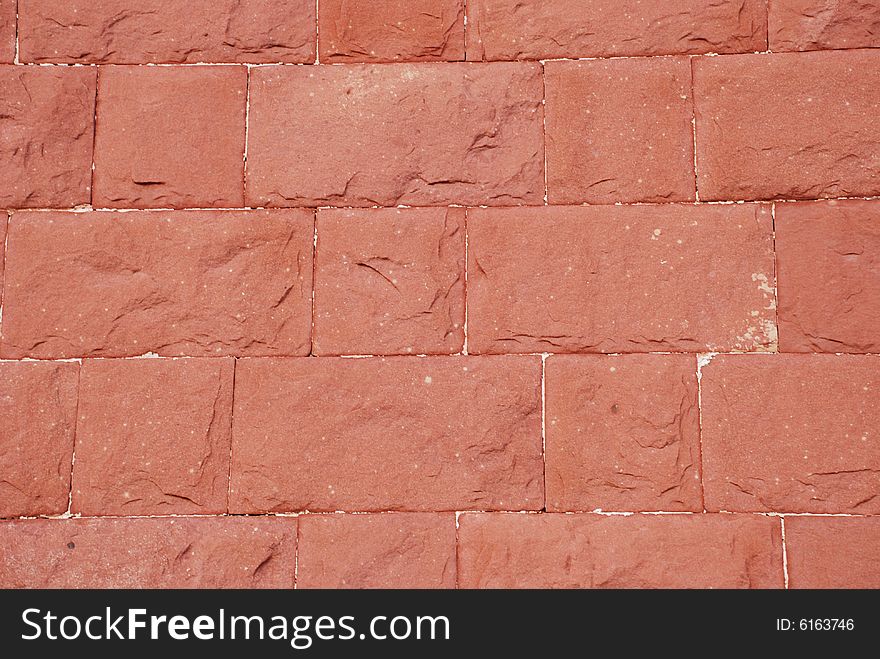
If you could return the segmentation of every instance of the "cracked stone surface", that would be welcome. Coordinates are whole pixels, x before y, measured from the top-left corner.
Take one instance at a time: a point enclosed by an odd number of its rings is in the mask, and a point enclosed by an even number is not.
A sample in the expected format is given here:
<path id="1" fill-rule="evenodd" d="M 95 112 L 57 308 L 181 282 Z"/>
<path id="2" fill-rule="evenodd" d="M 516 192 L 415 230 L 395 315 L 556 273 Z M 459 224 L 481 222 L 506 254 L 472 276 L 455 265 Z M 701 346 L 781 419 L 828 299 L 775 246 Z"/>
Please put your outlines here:
<path id="1" fill-rule="evenodd" d="M 307 210 L 278 210 L 262 211 L 161 211 L 64 213 L 60 212 L 18 212 L 11 217 L 2 331 L 2 356 L 49 358 L 134 356 L 150 352 L 166 355 L 306 355 L 310 350 L 313 214 Z"/>
<path id="2" fill-rule="evenodd" d="M 880 518 L 874 517 L 854 518 L 828 517 L 786 517 L 785 522 L 788 576 L 790 588 L 880 588 Z"/>
<path id="3" fill-rule="evenodd" d="M 878 514 L 880 508 L 880 399 L 876 393 L 880 385 L 880 356 L 780 355 L 717 356 L 703 368 L 701 397 L 704 482 L 707 509 L 711 511 L 776 511 L 811 513 Z"/>
<path id="4" fill-rule="evenodd" d="M 836 49 L 880 47 L 880 5 L 874 0 L 773 0 L 769 5 L 769 31 L 770 49 L 774 51 L 794 51 Z"/>
<path id="5" fill-rule="evenodd" d="M 15 54 L 16 28 L 16 6 L 17 0 L 0 0 L 0 63 L 13 63 Z"/>

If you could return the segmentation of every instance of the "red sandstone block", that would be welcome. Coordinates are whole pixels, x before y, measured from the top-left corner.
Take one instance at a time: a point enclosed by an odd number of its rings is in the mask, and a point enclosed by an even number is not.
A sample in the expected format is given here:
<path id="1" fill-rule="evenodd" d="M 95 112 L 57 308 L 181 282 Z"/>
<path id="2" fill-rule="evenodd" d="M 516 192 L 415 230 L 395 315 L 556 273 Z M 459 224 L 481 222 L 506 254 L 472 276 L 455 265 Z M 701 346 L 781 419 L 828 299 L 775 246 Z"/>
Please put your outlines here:
<path id="1" fill-rule="evenodd" d="M 264 519 L 218 517 L 211 518 L 101 519 L 27 520 L 0 523 L 0 586 L 7 588 L 292 588 L 294 579 L 296 520 L 280 518 Z"/>
<path id="2" fill-rule="evenodd" d="M 766 49 L 766 10 L 764 0 L 741 0 L 737 2 L 720 2 L 709 0 L 601 0 L 468 0 L 468 24 L 467 57 L 472 60 L 503 60 L 658 55 L 677 54 L 749 52 Z"/>
<path id="3" fill-rule="evenodd" d="M 234 207 L 243 205 L 243 158 L 244 154 L 247 72 L 244 67 L 229 66 L 169 67 L 114 66 L 101 69 L 99 77 L 93 203 L 96 207 Z"/>
<path id="4" fill-rule="evenodd" d="M 718 356 L 702 369 L 701 407 L 704 485 L 706 506 L 709 510 L 877 514 L 880 510 L 880 396 L 880 358 L 873 356 L 797 355 Z"/>
<path id="5" fill-rule="evenodd" d="M 880 352 L 880 222 L 880 201 L 844 200 L 840 201 L 778 204 L 775 209 L 776 247 L 778 270 L 780 350 L 790 352 Z"/>
<path id="6" fill-rule="evenodd" d="M 785 527 L 789 584 L 791 588 L 880 588 L 880 517 L 785 517 Z"/>
<path id="7" fill-rule="evenodd" d="M 770 209 L 762 205 L 734 205 L 663 205 L 474 209 L 468 211 L 468 314 L 469 350 L 474 353 L 541 352 L 771 351 L 776 342 Z"/>
<path id="8" fill-rule="evenodd" d="M 454 513 L 389 513 L 368 515 L 307 515 L 299 518 L 299 537 L 297 571 L 297 588 L 451 588 L 455 586 L 456 553 L 456 527 Z"/>
<path id="9" fill-rule="evenodd" d="M 458 352 L 463 348 L 464 302 L 465 212 L 462 207 L 420 209 L 319 210 L 317 221 L 314 350 L 315 354 L 437 354 Z"/>
<path id="10" fill-rule="evenodd" d="M 701 511 L 698 399 L 695 356 L 691 355 L 670 355 L 576 356 L 566 355 L 549 357 L 545 364 L 547 510 L 553 511 L 586 511 L 598 509 L 617 511 Z"/>
<path id="11" fill-rule="evenodd" d="M 880 157 L 876 148 L 880 138 L 880 122 L 876 122 L 880 83 L 880 51 L 856 50 L 831 52 L 764 54 L 698 58 L 694 61 L 698 188 L 702 200 L 765 199 L 809 199 L 843 196 L 866 196 L 880 194 Z"/>
<path id="12" fill-rule="evenodd" d="M 538 357 L 509 356 L 488 358 L 459 357 L 254 359 L 240 360 L 237 364 L 230 499 L 231 513 L 302 511 L 385 511 L 390 510 L 435 511 L 471 509 L 540 509 L 543 504 L 543 472 L 541 428 L 541 365 Z"/>
<path id="13" fill-rule="evenodd" d="M 0 517 L 47 515 L 64 513 L 67 509 L 70 489 L 71 467 L 76 420 L 78 365 L 73 363 L 0 362 Z"/>
<path id="14" fill-rule="evenodd" d="M 96 72 L 93 67 L 59 68 L 0 66 L 0 114 L 3 118 L 3 130 L 0 134 L 0 207 L 70 207 L 89 202 L 94 125 Z"/>
<path id="15" fill-rule="evenodd" d="M 331 205 L 364 206 L 541 203 L 543 196 L 543 91 L 540 65 L 523 63 L 479 64 L 424 63 L 412 64 L 305 67 L 259 67 L 251 72 L 247 173 L 247 198 L 250 205 Z"/>
<path id="16" fill-rule="evenodd" d="M 783 586 L 781 535 L 779 520 L 763 516 L 701 515 L 638 515 L 626 516 L 465 513 L 459 519 L 459 586 L 465 588 L 778 588 Z"/>
<path id="17" fill-rule="evenodd" d="M 797 51 L 876 47 L 880 46 L 880 4 L 869 0 L 773 0 L 769 4 L 769 33 L 770 49 L 774 51 Z"/>
<path id="18" fill-rule="evenodd" d="M 226 512 L 231 434 L 232 393 L 234 361 L 230 359 L 137 359 L 133 360 L 89 360 L 83 361 L 73 482 L 72 511 L 89 515 L 215 514 Z"/>
<path id="19" fill-rule="evenodd" d="M 16 49 L 16 10 L 17 0 L 0 0 L 0 63 L 13 63 Z"/>
<path id="20" fill-rule="evenodd" d="M 15 213 L 10 221 L 6 291 L 2 332 L 2 355 L 9 357 L 59 358 L 101 356 L 132 356 L 153 352 L 164 355 L 225 355 L 308 354 L 310 341 L 313 220 L 312 212 L 295 209 L 268 211 L 158 211 L 66 213 L 29 212 Z"/>
<path id="21" fill-rule="evenodd" d="M 359 3 L 346 0 L 322 0 L 319 15 L 319 49 L 321 62 L 372 62 L 464 60 L 464 0 L 385 0 Z"/>
<path id="22" fill-rule="evenodd" d="M 659 58 L 554 62 L 546 62 L 546 87 L 547 183 L 550 203 L 573 203 L 660 202 L 694 200 L 695 192 L 690 63 L 687 58 Z"/>
<path id="23" fill-rule="evenodd" d="M 141 0 L 134 3 L 129 0 L 28 0 L 20 3 L 20 48 L 22 62 L 44 62 L 118 64 L 216 62 L 310 62 L 315 61 L 315 0 Z"/>
<path id="24" fill-rule="evenodd" d="M 0 217 L 0 308 L 2 308 L 4 289 L 5 250 L 7 229 L 11 213 L 5 211 Z M 2 323 L 2 314 L 0 314 L 0 323 Z M 0 325 L 0 329 L 2 329 L 2 325 Z"/>

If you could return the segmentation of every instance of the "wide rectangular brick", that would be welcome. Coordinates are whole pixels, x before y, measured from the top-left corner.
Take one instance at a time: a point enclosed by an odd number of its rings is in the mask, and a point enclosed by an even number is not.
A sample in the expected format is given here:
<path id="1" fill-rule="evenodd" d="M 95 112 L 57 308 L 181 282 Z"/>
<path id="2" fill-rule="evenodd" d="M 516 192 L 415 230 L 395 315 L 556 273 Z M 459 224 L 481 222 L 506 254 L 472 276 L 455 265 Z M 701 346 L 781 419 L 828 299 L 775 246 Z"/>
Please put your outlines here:
<path id="1" fill-rule="evenodd" d="M 875 589 L 880 588 L 880 517 L 818 517 L 785 517 L 785 536 L 789 582 L 790 588 L 860 588 Z"/>
<path id="2" fill-rule="evenodd" d="M 638 56 L 677 54 L 753 52 L 766 49 L 766 9 L 764 0 L 741 0 L 737 2 L 719 2 L 715 0 L 549 0 L 468 0 L 468 24 L 467 57 L 472 60 L 495 60 Z"/>
<path id="3" fill-rule="evenodd" d="M 90 202 L 91 170 L 94 128 L 96 71 L 93 67 L 63 68 L 0 66 L 0 114 L 3 118 L 3 130 L 0 139 L 0 207 L 70 207 Z"/>
<path id="4" fill-rule="evenodd" d="M 247 174 L 247 199 L 250 206 L 330 205 L 363 206 L 542 203 L 543 195 L 543 94 L 541 65 L 521 63 L 478 64 L 456 63 L 424 63 L 311 67 L 258 67 L 251 71 Z"/>
<path id="5" fill-rule="evenodd" d="M 880 122 L 876 121 L 880 75 L 880 50 L 853 50 L 804 53 L 761 54 L 698 58 L 694 62 L 698 190 L 702 200 L 771 199 L 809 199 L 848 196 L 880 195 Z"/>
<path id="6" fill-rule="evenodd" d="M 463 347 L 464 315 L 465 210 L 460 208 L 318 210 L 317 233 L 314 332 L 313 349 L 316 354 L 437 354 L 459 352 Z"/>
<path id="7" fill-rule="evenodd" d="M 243 163 L 245 142 L 247 71 L 245 67 L 231 66 L 165 67 L 112 66 L 102 68 L 99 76 L 94 171 L 93 206 L 100 207 L 171 208 L 194 207 L 235 207 L 243 205 Z"/>
<path id="8" fill-rule="evenodd" d="M 292 588 L 294 579 L 296 520 L 281 518 L 262 519 L 217 517 L 210 518 L 96 519 L 28 520 L 0 523 L 0 587 L 11 588 Z"/>
<path id="9" fill-rule="evenodd" d="M 880 396 L 880 356 L 794 355 L 735 355 L 716 357 L 702 369 L 701 408 L 704 483 L 706 506 L 708 510 L 880 514 Z"/>
<path id="10" fill-rule="evenodd" d="M 306 515 L 299 518 L 299 529 L 297 563 L 297 588 L 452 588 L 456 584 L 456 525 L 454 513 L 387 513 L 366 515 Z"/>
<path id="11" fill-rule="evenodd" d="M 769 5 L 769 37 L 770 49 L 774 51 L 797 51 L 879 47 L 880 43 L 880 4 L 871 0 L 770 0 Z"/>
<path id="12" fill-rule="evenodd" d="M 71 468 L 76 422 L 78 363 L 0 362 L 0 517 L 30 516 L 60 514 L 67 511 L 70 490 Z"/>
<path id="13" fill-rule="evenodd" d="M 82 367 L 71 511 L 88 515 L 214 514 L 226 512 L 227 503 L 234 361 L 230 359 L 204 359 L 183 359 L 85 360 Z"/>
<path id="14" fill-rule="evenodd" d="M 13 63 L 16 50 L 16 12 L 17 0 L 0 0 L 0 63 Z"/>
<path id="15" fill-rule="evenodd" d="M 313 62 L 315 58 L 315 1 L 310 0 L 139 0 L 135 3 L 125 0 L 28 0 L 20 3 L 20 40 L 21 62 L 40 62 L 120 64 L 223 62 Z"/>
<path id="16" fill-rule="evenodd" d="M 368 2 L 351 2 L 347 0 L 321 0 L 319 16 L 319 49 L 321 62 L 371 62 L 463 60 L 465 55 L 464 28 L 464 0 L 384 0 Z"/>
<path id="17" fill-rule="evenodd" d="M 459 518 L 459 585 L 464 588 L 781 588 L 783 584 L 780 520 L 763 516 L 707 515 L 641 515 L 621 516 L 540 514 L 466 513 Z"/>
<path id="18" fill-rule="evenodd" d="M 475 209 L 468 212 L 468 348 L 473 353 L 545 352 L 765 351 L 775 347 L 774 271 L 769 208 L 761 205 L 614 206 Z"/>
<path id="19" fill-rule="evenodd" d="M 1 352 L 4 356 L 49 358 L 133 356 L 153 352 L 164 355 L 306 355 L 310 349 L 313 213 L 293 209 L 264 211 L 158 211 L 65 213 L 33 212 L 15 213 L 10 221 Z"/>
<path id="20" fill-rule="evenodd" d="M 230 512 L 239 513 L 302 511 L 385 511 L 390 510 L 435 511 L 471 509 L 540 509 L 543 505 L 543 472 L 541 426 L 541 363 L 538 357 L 503 356 L 490 358 L 460 357 L 253 359 L 241 360 L 237 363 L 231 479 Z"/>

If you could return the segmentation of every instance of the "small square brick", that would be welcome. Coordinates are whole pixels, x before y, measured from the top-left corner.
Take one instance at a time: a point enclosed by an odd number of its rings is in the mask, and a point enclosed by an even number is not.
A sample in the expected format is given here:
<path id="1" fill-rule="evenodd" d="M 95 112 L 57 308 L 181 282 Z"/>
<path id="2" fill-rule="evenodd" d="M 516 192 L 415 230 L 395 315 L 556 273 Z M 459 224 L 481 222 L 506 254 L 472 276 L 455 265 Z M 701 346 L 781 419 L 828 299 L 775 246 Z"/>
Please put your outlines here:
<path id="1" fill-rule="evenodd" d="M 0 63 L 11 63 L 14 61 L 16 48 L 16 12 L 17 0 L 0 0 Z"/>
<path id="2" fill-rule="evenodd" d="M 93 205 L 97 207 L 179 208 L 184 207 L 234 207 L 243 205 L 243 159 L 244 155 L 247 73 L 245 67 L 227 66 L 166 67 L 112 66 L 101 69 L 99 80 L 95 156 Z"/>
<path id="3" fill-rule="evenodd" d="M 769 33 L 770 49 L 774 51 L 800 51 L 880 47 L 880 4 L 872 0 L 772 0 L 769 4 Z"/>
<path id="4" fill-rule="evenodd" d="M 703 471 L 706 506 L 709 510 L 869 514 L 880 514 L 880 395 L 880 356 L 782 355 L 753 355 L 717 356 L 702 369 L 701 400 Z"/>
<path id="5" fill-rule="evenodd" d="M 0 362 L 0 517 L 30 516 L 60 514 L 67 511 L 70 490 L 71 468 L 76 423 L 78 364 L 71 363 Z"/>
<path id="6" fill-rule="evenodd" d="M 232 395 L 234 362 L 230 359 L 137 359 L 133 360 L 90 360 L 83 362 L 73 485 L 72 511 L 86 515 L 213 514 L 226 512 L 231 432 Z"/>
<path id="7" fill-rule="evenodd" d="M 694 355 L 639 355 L 595 356 L 551 356 L 545 363 L 547 509 L 551 511 L 586 511 L 598 509 L 616 511 L 702 511 L 699 466 L 699 429 L 696 362 Z"/>
<path id="8" fill-rule="evenodd" d="M 319 210 L 318 217 L 316 264 L 314 350 L 315 354 L 431 354 L 454 353 L 462 350 L 464 335 L 464 292 L 465 210 L 461 208 L 419 209 Z"/>
<path id="9" fill-rule="evenodd" d="M 94 67 L 62 68 L 0 66 L 0 113 L 3 117 L 3 129 L 0 140 L 0 207 L 71 207 L 89 202 L 94 128 L 96 71 Z"/>
<path id="10" fill-rule="evenodd" d="M 785 517 L 785 529 L 789 583 L 790 588 L 880 589 L 880 517 L 811 517 Z"/>
<path id="11" fill-rule="evenodd" d="M 464 59 L 464 0 L 383 0 L 367 2 L 351 2 L 347 0 L 321 0 L 318 35 L 321 62 L 455 61 Z"/>
<path id="12" fill-rule="evenodd" d="M 168 588 L 293 588 L 297 521 L 283 518 L 263 519 L 217 517 L 207 518 L 23 520 L 0 523 L 0 588 L 130 588 L 145 589 Z"/>
<path id="13" fill-rule="evenodd" d="M 456 526 L 454 513 L 389 513 L 365 515 L 307 515 L 299 518 L 297 588 L 451 588 L 455 586 L 456 553 Z"/>

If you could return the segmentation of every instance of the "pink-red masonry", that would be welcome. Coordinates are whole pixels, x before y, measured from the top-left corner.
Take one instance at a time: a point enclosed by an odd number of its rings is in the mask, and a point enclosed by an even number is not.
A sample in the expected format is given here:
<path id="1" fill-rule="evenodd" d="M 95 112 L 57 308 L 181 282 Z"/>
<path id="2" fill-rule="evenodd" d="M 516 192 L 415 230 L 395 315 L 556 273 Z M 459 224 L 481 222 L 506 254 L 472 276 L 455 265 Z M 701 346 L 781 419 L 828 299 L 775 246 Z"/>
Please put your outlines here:
<path id="1" fill-rule="evenodd" d="M 487 587 L 880 587 L 880 5 L 856 0 L 111 0 L 0 0 L 0 587 L 472 588 Z"/>

